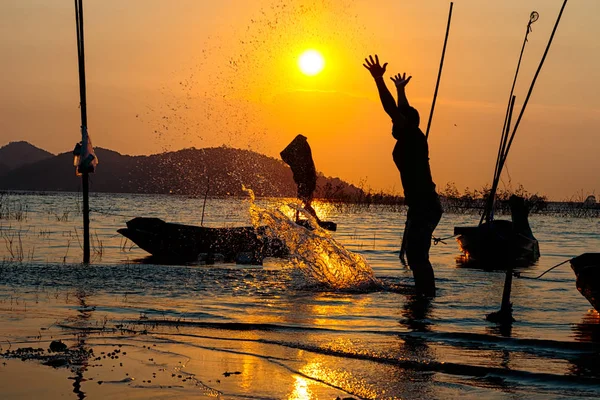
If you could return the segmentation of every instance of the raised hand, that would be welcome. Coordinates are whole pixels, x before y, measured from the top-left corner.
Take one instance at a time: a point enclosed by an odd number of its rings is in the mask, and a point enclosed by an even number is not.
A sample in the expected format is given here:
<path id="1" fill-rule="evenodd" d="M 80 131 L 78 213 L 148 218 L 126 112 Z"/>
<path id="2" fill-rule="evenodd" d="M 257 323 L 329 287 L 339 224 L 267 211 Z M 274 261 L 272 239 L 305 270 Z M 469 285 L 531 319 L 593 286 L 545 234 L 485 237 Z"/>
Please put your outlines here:
<path id="1" fill-rule="evenodd" d="M 370 55 L 368 59 L 364 58 L 366 63 L 362 65 L 369 71 L 374 78 L 379 78 L 383 76 L 386 71 L 387 65 L 389 63 L 385 63 L 381 66 L 377 55 L 375 55 L 375 59 Z"/>
<path id="2" fill-rule="evenodd" d="M 397 89 L 402 89 L 406 87 L 412 77 L 413 76 L 410 76 L 406 77 L 406 73 L 402 73 L 404 74 L 398 74 L 390 78 L 394 83 Z"/>

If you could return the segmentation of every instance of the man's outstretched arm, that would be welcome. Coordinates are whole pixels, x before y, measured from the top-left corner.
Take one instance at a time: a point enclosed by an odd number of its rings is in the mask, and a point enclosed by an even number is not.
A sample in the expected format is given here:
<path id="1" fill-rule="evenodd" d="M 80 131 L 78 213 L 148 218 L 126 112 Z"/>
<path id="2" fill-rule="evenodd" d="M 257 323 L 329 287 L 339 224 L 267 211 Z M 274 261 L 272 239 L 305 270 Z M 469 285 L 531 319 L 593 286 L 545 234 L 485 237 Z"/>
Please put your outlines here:
<path id="1" fill-rule="evenodd" d="M 386 113 L 394 120 L 403 117 L 398 113 L 398 109 L 395 101 L 391 93 L 387 87 L 383 78 L 388 63 L 384 63 L 382 67 L 376 54 L 374 60 L 372 56 L 365 58 L 365 63 L 363 65 L 371 74 L 375 81 L 379 94 L 381 102 Z"/>
<path id="2" fill-rule="evenodd" d="M 406 77 L 406 73 L 398 74 L 390 78 L 394 83 L 397 89 L 398 107 L 400 108 L 403 106 L 410 106 L 409 102 L 407 98 L 405 89 L 410 80 L 411 80 L 412 76 Z"/>

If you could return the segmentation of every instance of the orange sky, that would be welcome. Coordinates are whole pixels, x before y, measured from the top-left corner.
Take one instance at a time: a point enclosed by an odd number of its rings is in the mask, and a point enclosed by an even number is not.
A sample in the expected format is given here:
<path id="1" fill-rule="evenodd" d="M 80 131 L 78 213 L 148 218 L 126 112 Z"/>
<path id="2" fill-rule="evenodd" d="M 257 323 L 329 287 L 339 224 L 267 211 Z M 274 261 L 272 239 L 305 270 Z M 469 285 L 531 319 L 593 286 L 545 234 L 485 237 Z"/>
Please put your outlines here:
<path id="1" fill-rule="evenodd" d="M 275 157 L 298 132 L 308 136 L 318 169 L 330 176 L 338 176 L 353 183 L 366 182 L 366 187 L 401 193 L 400 178 L 390 156 L 394 144 L 389 117 L 382 111 L 372 79 L 361 63 L 365 55 L 377 52 L 389 65 L 389 73 L 406 71 L 414 76 L 407 90 L 412 104 L 421 111 L 424 130 L 435 84 L 449 4 L 441 0 L 274 0 L 176 0 L 84 0 L 88 89 L 89 129 L 96 145 L 128 154 L 144 154 L 187 147 L 226 145 L 252 149 Z M 444 72 L 430 138 L 431 166 L 439 188 L 452 181 L 460 188 L 478 188 L 491 181 L 504 112 L 520 47 L 530 12 L 536 9 L 541 17 L 533 26 L 516 92 L 518 109 L 527 92 L 563 0 L 456 0 Z M 503 181 L 559 200 L 600 190 L 600 51 L 600 3 L 596 0 L 570 0 L 511 151 Z M 22 139 L 55 153 L 70 150 L 78 139 L 79 109 L 74 13 L 72 0 L 3 0 L 0 4 L 0 78 L 0 145 Z M 297 57 L 307 48 L 317 48 L 326 58 L 326 69 L 320 74 L 310 78 L 297 71 Z"/>

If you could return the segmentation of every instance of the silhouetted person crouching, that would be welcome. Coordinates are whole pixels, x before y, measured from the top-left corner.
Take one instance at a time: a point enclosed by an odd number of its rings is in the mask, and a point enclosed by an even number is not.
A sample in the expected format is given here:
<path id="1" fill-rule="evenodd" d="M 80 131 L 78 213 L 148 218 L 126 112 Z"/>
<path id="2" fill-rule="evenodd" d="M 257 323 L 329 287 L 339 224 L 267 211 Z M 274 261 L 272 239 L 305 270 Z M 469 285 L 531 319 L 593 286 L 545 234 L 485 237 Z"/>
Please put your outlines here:
<path id="1" fill-rule="evenodd" d="M 399 74 L 391 78 L 397 89 L 398 99 L 397 104 L 382 78 L 386 71 L 387 63 L 381 66 L 377 54 L 374 59 L 370 56 L 363 65 L 369 70 L 375 81 L 384 110 L 391 117 L 393 125 L 392 134 L 397 141 L 392 153 L 394 161 L 400 173 L 406 203 L 408 207 L 405 235 L 405 239 L 407 261 L 413 273 L 416 289 L 427 296 L 435 296 L 435 281 L 433 269 L 429 259 L 432 234 L 440 220 L 442 214 L 442 210 L 431 174 L 429 162 L 428 145 L 425 135 L 419 128 L 420 119 L 418 111 L 410 106 L 404 89 L 412 77 Z"/>
<path id="2" fill-rule="evenodd" d="M 318 221 L 320 221 L 312 205 L 313 195 L 316 188 L 317 178 L 315 165 L 312 157 L 312 153 L 306 137 L 302 135 L 297 135 L 294 139 L 280 154 L 284 162 L 291 166 L 293 177 L 298 189 L 298 197 L 303 203 L 304 208 Z"/>

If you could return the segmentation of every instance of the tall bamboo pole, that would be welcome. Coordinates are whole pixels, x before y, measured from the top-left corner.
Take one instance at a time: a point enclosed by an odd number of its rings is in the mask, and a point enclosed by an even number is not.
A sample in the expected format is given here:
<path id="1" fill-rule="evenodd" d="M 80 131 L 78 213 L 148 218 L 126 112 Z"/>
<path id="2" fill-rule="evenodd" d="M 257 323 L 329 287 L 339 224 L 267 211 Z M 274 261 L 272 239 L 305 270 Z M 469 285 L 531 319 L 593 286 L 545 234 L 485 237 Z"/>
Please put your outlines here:
<path id="1" fill-rule="evenodd" d="M 535 84 L 543 65 L 552 43 L 555 34 L 559 24 L 564 10 L 568 0 L 564 0 L 548 42 L 547 46 L 537 69 L 522 107 L 511 134 L 510 139 L 505 144 L 503 155 L 499 160 L 498 165 L 497 174 L 498 180 L 501 173 L 513 140 L 520 122 L 522 118 L 528 102 L 534 88 Z M 491 321 L 505 324 L 509 324 L 513 322 L 512 313 L 512 305 L 510 302 L 510 297 L 512 281 L 512 266 L 509 266 L 505 280 L 501 307 L 500 311 L 489 314 L 486 318 Z M 512 115 L 512 108 L 514 105 L 514 95 L 511 99 L 511 105 L 506 124 L 506 134 L 511 130 L 510 126 Z"/>
<path id="2" fill-rule="evenodd" d="M 439 70 L 431 108 L 427 126 L 426 131 L 426 138 L 428 138 L 432 121 L 433 116 L 440 82 L 441 78 L 446 49 L 449 33 L 452 15 L 453 6 L 453 2 L 451 2 L 449 12 L 446 32 L 443 47 Z"/>
<path id="3" fill-rule="evenodd" d="M 513 95 L 520 68 L 521 63 L 525 48 L 528 41 L 528 36 L 532 31 L 531 25 L 539 19 L 539 14 L 534 10 L 530 15 L 530 16 L 526 29 L 526 33 L 523 42 L 516 69 L 510 93 L 502 131 L 501 140 L 498 151 L 497 160 L 495 168 L 492 186 L 485 208 L 480 221 L 480 225 L 485 221 L 489 223 L 493 220 L 493 212 L 498 182 L 500 178 L 501 172 L 499 168 L 501 161 L 506 155 L 506 148 L 510 129 L 507 125 L 507 123 L 509 112 L 512 113 L 511 106 L 511 100 L 514 100 Z"/>
<path id="4" fill-rule="evenodd" d="M 88 146 L 87 119 L 86 88 L 85 65 L 84 36 L 83 5 L 83 0 L 75 0 L 76 21 L 77 37 L 80 97 L 81 125 L 82 144 L 81 149 L 83 155 Z M 85 165 L 82 171 L 83 211 L 83 263 L 90 263 L 89 218 L 89 174 Z"/>

